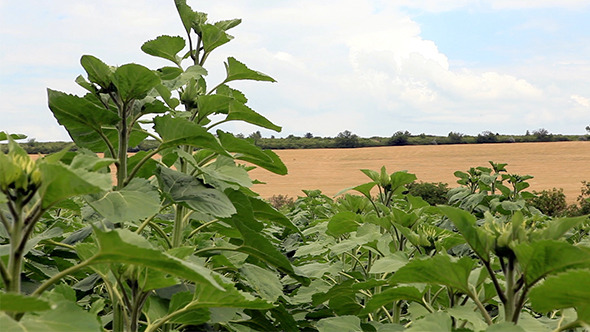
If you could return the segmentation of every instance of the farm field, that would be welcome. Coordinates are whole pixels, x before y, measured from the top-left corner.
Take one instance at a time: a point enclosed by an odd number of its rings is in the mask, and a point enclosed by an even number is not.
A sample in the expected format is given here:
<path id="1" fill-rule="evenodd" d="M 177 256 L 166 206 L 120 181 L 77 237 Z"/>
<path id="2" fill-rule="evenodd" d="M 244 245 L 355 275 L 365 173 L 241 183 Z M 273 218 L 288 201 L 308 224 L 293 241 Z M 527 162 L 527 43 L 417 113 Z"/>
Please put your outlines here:
<path id="1" fill-rule="evenodd" d="M 590 181 L 590 142 L 570 141 L 566 142 L 491 144 L 438 145 L 418 146 L 400 146 L 350 149 L 313 149 L 279 150 L 275 151 L 287 166 L 290 174 L 283 176 L 276 175 L 261 169 L 257 169 L 251 172 L 251 176 L 267 184 L 254 185 L 254 190 L 266 198 L 279 194 L 295 197 L 302 195 L 301 189 L 321 189 L 324 194 L 331 196 L 343 189 L 367 182 L 366 176 L 358 170 L 363 169 L 379 170 L 384 164 L 389 173 L 401 170 L 416 174 L 418 181 L 431 182 L 447 182 L 451 188 L 456 186 L 456 179 L 453 174 L 457 170 L 463 171 L 476 166 L 489 166 L 488 161 L 500 163 L 508 163 L 507 171 L 521 175 L 531 175 L 535 177 L 527 182 L 531 183 L 530 191 L 562 187 L 569 203 L 573 203 L 580 192 L 581 180 Z"/>

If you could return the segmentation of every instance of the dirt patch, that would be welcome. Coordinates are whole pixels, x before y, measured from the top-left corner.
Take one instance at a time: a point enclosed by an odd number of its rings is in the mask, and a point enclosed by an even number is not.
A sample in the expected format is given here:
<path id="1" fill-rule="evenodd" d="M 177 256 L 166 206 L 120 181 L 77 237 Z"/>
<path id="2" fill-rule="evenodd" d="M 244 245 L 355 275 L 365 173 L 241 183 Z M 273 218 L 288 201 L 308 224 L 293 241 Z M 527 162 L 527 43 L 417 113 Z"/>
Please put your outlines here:
<path id="1" fill-rule="evenodd" d="M 263 197 L 267 198 L 275 194 L 282 194 L 294 197 L 302 195 L 301 189 L 321 189 L 326 195 L 333 195 L 345 188 L 368 182 L 368 178 L 358 170 L 363 169 L 377 170 L 385 165 L 389 173 L 401 170 L 416 174 L 419 181 L 430 182 L 446 182 L 451 187 L 457 186 L 453 173 L 458 170 L 465 170 L 477 166 L 489 166 L 488 161 L 500 163 L 508 163 L 507 170 L 511 173 L 535 176 L 529 182 L 531 186 L 529 190 L 539 190 L 555 188 L 563 188 L 569 202 L 574 202 L 580 191 L 582 180 L 590 181 L 590 142 L 573 142 L 491 144 L 404 146 L 349 149 L 314 149 L 280 150 L 275 151 L 287 166 L 290 174 L 283 176 L 279 176 L 258 168 L 250 173 L 252 177 L 267 183 L 262 185 L 255 185 L 253 189 Z"/>

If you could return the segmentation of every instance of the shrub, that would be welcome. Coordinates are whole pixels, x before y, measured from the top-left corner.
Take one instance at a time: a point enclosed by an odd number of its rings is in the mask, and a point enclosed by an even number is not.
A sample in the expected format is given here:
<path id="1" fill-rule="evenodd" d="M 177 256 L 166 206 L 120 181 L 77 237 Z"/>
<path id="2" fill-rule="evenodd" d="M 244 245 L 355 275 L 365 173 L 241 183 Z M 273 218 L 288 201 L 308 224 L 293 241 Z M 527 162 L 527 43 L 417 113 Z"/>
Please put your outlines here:
<path id="1" fill-rule="evenodd" d="M 409 195 L 417 196 L 422 198 L 431 205 L 443 204 L 447 204 L 447 195 L 449 191 L 448 184 L 439 182 L 437 183 L 425 182 L 419 181 L 421 182 L 414 182 L 407 185 Z"/>
<path id="2" fill-rule="evenodd" d="M 546 215 L 551 216 L 564 216 L 566 213 L 568 206 L 567 207 L 566 197 L 562 189 L 554 188 L 550 190 L 543 190 L 539 192 L 535 191 L 532 192 L 537 196 L 530 199 L 529 203 L 536 208 Z"/>
<path id="3" fill-rule="evenodd" d="M 462 143 L 463 137 L 464 136 L 462 133 L 456 132 L 449 132 L 448 137 L 450 143 L 455 144 Z"/>
<path id="4" fill-rule="evenodd" d="M 477 143 L 495 143 L 498 141 L 497 137 L 498 136 L 490 131 L 485 131 L 480 134 L 478 134 L 477 139 Z"/>
<path id="5" fill-rule="evenodd" d="M 335 145 L 336 147 L 347 148 L 354 148 L 359 146 L 359 140 L 358 136 L 347 130 L 345 130 L 345 131 L 338 134 L 335 140 Z"/>
<path id="6" fill-rule="evenodd" d="M 403 132 L 402 131 L 398 131 L 388 140 L 387 144 L 390 145 L 394 146 L 407 145 L 411 133 L 407 131 Z"/>
<path id="7" fill-rule="evenodd" d="M 275 209 L 280 210 L 284 209 L 289 210 L 293 208 L 294 206 L 294 200 L 293 198 L 286 195 L 278 194 L 279 195 L 274 195 L 269 198 L 268 201 Z"/>

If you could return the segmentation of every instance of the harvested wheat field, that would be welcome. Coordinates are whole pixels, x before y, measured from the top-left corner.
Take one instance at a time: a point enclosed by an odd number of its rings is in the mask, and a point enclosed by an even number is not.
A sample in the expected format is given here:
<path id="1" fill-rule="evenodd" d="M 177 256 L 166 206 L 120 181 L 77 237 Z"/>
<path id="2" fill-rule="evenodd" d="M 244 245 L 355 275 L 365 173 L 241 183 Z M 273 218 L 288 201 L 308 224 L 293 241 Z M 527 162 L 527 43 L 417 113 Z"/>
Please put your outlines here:
<path id="1" fill-rule="evenodd" d="M 582 180 L 590 181 L 590 142 L 565 142 L 493 144 L 434 145 L 422 146 L 403 146 L 349 149 L 314 149 L 280 150 L 275 151 L 281 158 L 288 168 L 289 174 L 285 176 L 276 175 L 261 169 L 257 169 L 251 172 L 251 177 L 267 183 L 254 186 L 254 190 L 266 198 L 279 194 L 295 197 L 303 195 L 302 189 L 321 189 L 324 194 L 331 196 L 345 188 L 368 182 L 368 178 L 359 169 L 379 170 L 382 166 L 386 166 L 388 173 L 403 170 L 416 174 L 418 181 L 448 183 L 451 188 L 457 186 L 453 173 L 457 170 L 465 171 L 474 166 L 489 166 L 489 160 L 499 163 L 508 163 L 507 169 L 509 173 L 535 176 L 529 182 L 531 186 L 528 191 L 556 188 L 563 188 L 569 202 L 574 202 L 580 191 Z"/>

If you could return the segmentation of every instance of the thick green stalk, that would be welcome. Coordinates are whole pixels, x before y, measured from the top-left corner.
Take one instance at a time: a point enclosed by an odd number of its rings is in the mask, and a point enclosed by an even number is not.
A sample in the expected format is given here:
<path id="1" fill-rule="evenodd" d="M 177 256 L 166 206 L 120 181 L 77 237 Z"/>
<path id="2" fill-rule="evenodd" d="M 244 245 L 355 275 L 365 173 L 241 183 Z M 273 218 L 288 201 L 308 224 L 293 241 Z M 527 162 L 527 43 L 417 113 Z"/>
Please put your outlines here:
<path id="1" fill-rule="evenodd" d="M 24 220 L 22 214 L 22 207 L 19 200 L 17 200 L 14 205 L 9 201 L 9 207 L 13 216 L 13 222 L 12 231 L 10 235 L 10 252 L 8 264 L 8 271 L 10 283 L 6 287 L 8 292 L 20 293 L 21 287 L 21 280 L 20 276 L 22 269 L 23 252 L 20 250 L 22 241 L 26 241 L 23 237 Z"/>
<path id="2" fill-rule="evenodd" d="M 508 260 L 508 264 L 506 268 L 505 274 L 506 282 L 506 302 L 504 305 L 505 317 L 505 321 L 509 322 L 512 321 L 515 309 L 515 296 L 514 281 L 515 283 L 514 276 L 514 260 L 511 256 Z"/>

